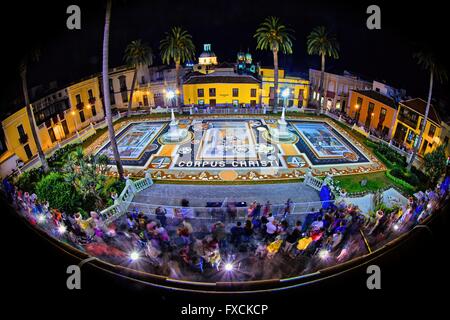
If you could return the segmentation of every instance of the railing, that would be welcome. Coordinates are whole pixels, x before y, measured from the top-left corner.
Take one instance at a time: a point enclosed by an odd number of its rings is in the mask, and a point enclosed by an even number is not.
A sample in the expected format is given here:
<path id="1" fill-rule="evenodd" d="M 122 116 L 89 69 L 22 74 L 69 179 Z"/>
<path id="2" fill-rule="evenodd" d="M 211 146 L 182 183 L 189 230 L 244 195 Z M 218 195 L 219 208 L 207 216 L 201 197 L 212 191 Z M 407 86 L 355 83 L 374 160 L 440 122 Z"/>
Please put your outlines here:
<path id="1" fill-rule="evenodd" d="M 114 204 L 100 212 L 100 216 L 105 223 L 107 225 L 119 218 L 122 214 L 126 213 L 136 193 L 137 193 L 151 186 L 153 182 L 149 175 L 146 175 L 146 177 L 135 182 L 128 179 L 125 187 L 118 198 L 116 199 Z"/>
<path id="2" fill-rule="evenodd" d="M 224 222 L 229 228 L 237 221 L 244 222 L 249 216 L 249 207 L 245 204 L 242 206 L 234 206 L 237 203 L 228 203 L 224 202 L 220 207 L 186 207 L 161 205 L 137 202 L 132 201 L 128 205 L 126 212 L 132 213 L 133 211 L 142 213 L 148 217 L 155 219 L 160 219 L 155 213 L 157 208 L 162 208 L 166 211 L 165 216 L 169 225 L 178 225 L 182 220 L 187 218 L 193 225 L 196 230 L 201 231 L 201 225 L 210 224 L 220 221 Z M 284 219 L 291 224 L 295 224 L 297 220 L 304 223 L 308 214 L 315 213 L 322 208 L 334 204 L 336 200 L 330 200 L 326 201 L 317 201 L 298 203 L 290 203 L 288 211 L 286 204 L 271 204 L 270 211 L 276 219 L 282 220 Z M 108 224 L 120 218 L 125 212 L 120 213 L 122 214 L 117 214 L 107 221 Z M 233 204 L 233 210 L 227 206 Z M 263 207 L 261 207 L 260 216 L 262 215 Z"/>
<path id="3" fill-rule="evenodd" d="M 320 191 L 323 185 L 323 181 L 315 177 L 314 178 L 310 172 L 308 172 L 305 176 L 304 181 L 303 183 L 313 188 L 318 191 Z"/>

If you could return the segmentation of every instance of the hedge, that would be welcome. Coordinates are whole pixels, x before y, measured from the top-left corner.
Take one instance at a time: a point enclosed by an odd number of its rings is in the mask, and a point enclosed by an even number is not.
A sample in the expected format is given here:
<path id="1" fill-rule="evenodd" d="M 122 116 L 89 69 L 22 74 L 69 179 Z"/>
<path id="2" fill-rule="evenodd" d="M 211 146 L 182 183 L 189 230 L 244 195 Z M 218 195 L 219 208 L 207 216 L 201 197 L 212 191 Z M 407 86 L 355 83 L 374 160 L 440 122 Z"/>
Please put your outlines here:
<path id="1" fill-rule="evenodd" d="M 409 193 L 415 193 L 413 192 L 417 189 L 416 188 L 407 182 L 401 179 L 394 176 L 389 172 L 392 170 L 387 170 L 385 175 L 395 183 L 402 187 L 403 189 Z"/>

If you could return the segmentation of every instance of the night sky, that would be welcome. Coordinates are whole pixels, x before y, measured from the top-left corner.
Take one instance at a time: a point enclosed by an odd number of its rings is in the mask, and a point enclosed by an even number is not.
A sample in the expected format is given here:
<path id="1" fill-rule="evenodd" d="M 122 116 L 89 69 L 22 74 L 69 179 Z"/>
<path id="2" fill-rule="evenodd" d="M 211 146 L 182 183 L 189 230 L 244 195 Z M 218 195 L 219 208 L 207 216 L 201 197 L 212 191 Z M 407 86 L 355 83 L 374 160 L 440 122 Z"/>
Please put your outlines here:
<path id="1" fill-rule="evenodd" d="M 309 67 L 319 68 L 320 58 L 306 54 L 306 37 L 315 26 L 324 25 L 336 33 L 341 49 L 339 60 L 327 60 L 327 71 L 334 72 L 351 71 L 371 79 L 385 80 L 395 86 L 405 88 L 409 95 L 426 97 L 429 76 L 418 68 L 411 55 L 422 44 L 431 45 L 436 52 L 443 54 L 446 42 L 444 35 L 447 31 L 446 11 L 443 4 L 437 2 L 427 7 L 408 1 L 377 2 L 382 12 L 382 29 L 373 31 L 366 28 L 366 9 L 373 1 L 344 2 L 306 1 L 275 1 L 270 3 L 259 1 L 128 1 L 113 1 L 110 49 L 110 66 L 121 65 L 124 47 L 132 40 L 142 39 L 152 47 L 156 57 L 155 64 L 160 64 L 158 49 L 159 41 L 170 27 L 177 25 L 185 28 L 192 34 L 197 50 L 196 54 L 201 53 L 203 43 L 210 43 L 220 61 L 234 61 L 237 51 L 250 49 L 255 60 L 266 66 L 273 65 L 271 52 L 256 51 L 253 35 L 258 24 L 268 15 L 278 16 L 295 31 L 294 54 L 280 57 L 280 65 L 289 71 L 307 73 Z M 29 86 L 56 80 L 61 85 L 101 71 L 101 51 L 105 1 L 74 1 L 52 2 L 31 2 L 26 5 L 22 2 L 14 2 L 10 11 L 2 10 L 2 28 L 3 54 L 8 62 L 3 68 L 3 79 L 9 79 L 2 87 L 2 111 L 6 112 L 11 105 L 7 103 L 21 94 L 18 76 L 18 61 L 29 48 L 40 47 L 41 60 L 29 68 Z M 71 4 L 78 4 L 82 11 L 82 30 L 72 32 L 66 28 L 66 7 Z M 445 97 L 447 84 L 436 87 L 436 96 Z"/>

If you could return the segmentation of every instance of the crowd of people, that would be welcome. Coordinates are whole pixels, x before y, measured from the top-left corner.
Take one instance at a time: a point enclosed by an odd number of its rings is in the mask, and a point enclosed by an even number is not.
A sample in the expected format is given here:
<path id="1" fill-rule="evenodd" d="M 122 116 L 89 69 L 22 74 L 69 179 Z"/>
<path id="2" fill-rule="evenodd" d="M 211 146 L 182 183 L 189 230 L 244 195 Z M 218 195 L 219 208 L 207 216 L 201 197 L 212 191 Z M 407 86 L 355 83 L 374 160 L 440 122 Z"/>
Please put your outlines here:
<path id="1" fill-rule="evenodd" d="M 326 260 L 330 263 L 340 263 L 364 252 L 364 246 L 380 246 L 417 224 L 422 222 L 442 205 L 448 194 L 450 181 L 447 177 L 443 183 L 425 192 L 420 192 L 410 197 L 407 204 L 386 212 L 380 209 L 372 216 L 361 213 L 357 206 L 337 201 L 302 215 L 292 213 L 292 201 L 288 199 L 282 210 L 273 210 L 269 201 L 262 205 L 255 201 L 248 206 L 245 214 L 237 214 L 236 208 L 231 205 L 220 208 L 220 219 L 198 217 L 196 211 L 189 206 L 189 200 L 181 200 L 181 206 L 176 208 L 160 206 L 148 212 L 132 205 L 127 214 L 107 226 L 96 211 L 92 211 L 89 218 L 83 217 L 80 213 L 68 214 L 50 206 L 48 202 L 40 201 L 36 195 L 24 192 L 6 181 L 3 187 L 8 199 L 16 209 L 32 223 L 51 235 L 93 255 L 106 260 L 111 259 L 133 266 L 135 260 L 140 259 L 148 263 L 138 265 L 145 270 L 175 277 L 182 278 L 192 275 L 211 275 L 230 268 L 242 270 L 244 274 L 255 273 L 252 267 L 256 261 L 267 263 L 273 262 L 285 269 L 289 276 L 296 275 L 318 269 Z M 294 261 L 306 260 L 314 262 L 307 267 L 296 267 Z"/>

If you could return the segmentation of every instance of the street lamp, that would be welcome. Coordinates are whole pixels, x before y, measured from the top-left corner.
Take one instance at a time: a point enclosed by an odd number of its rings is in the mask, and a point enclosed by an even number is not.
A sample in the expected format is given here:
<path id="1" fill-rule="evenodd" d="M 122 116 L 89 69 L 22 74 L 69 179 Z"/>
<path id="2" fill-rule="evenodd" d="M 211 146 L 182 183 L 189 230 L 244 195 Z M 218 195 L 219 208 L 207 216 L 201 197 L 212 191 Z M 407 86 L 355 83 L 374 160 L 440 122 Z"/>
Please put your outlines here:
<path id="1" fill-rule="evenodd" d="M 289 88 L 286 88 L 282 91 L 281 96 L 283 97 L 284 101 L 284 107 L 287 107 L 287 98 L 289 97 L 290 93 L 290 92 Z"/>
<path id="2" fill-rule="evenodd" d="M 360 108 L 359 104 L 356 104 L 355 107 L 355 112 L 354 119 L 357 120 L 357 117 L 359 106 Z"/>

